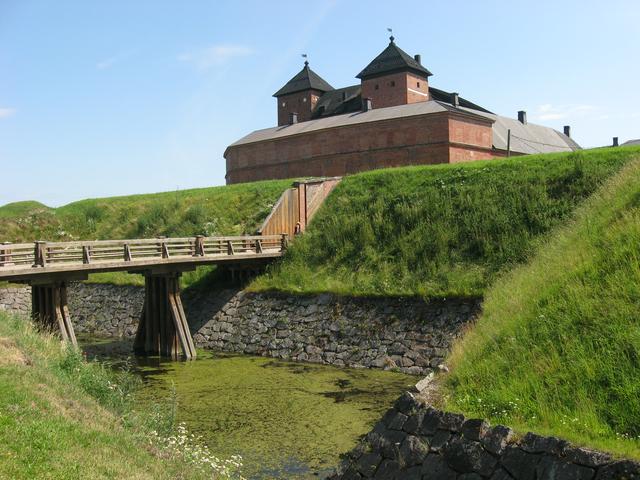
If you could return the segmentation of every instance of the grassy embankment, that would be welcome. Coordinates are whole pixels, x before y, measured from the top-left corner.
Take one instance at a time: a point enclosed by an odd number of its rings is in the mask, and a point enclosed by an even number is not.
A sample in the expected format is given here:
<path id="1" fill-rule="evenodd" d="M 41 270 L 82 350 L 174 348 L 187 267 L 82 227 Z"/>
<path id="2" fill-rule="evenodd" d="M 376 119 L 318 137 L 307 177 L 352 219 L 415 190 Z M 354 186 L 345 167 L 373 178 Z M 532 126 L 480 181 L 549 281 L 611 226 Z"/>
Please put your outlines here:
<path id="1" fill-rule="evenodd" d="M 583 205 L 570 223 L 557 231 L 549 241 L 541 244 L 529 263 L 509 272 L 487 291 L 480 320 L 455 347 L 450 359 L 451 373 L 446 382 L 448 407 L 527 430 L 550 433 L 582 443 L 640 458 L 640 155 Z"/>
<path id="2" fill-rule="evenodd" d="M 236 185 L 151 194 L 83 200 L 53 209 L 34 201 L 17 202 L 0 207 L 0 241 L 27 242 L 38 239 L 57 241 L 138 238 L 159 236 L 226 235 L 236 235 L 253 232 L 266 217 L 282 192 L 292 183 L 288 179 Z M 142 276 L 118 272 L 106 274 L 92 275 L 91 281 L 121 284 L 143 284 Z M 195 272 L 187 272 L 183 278 L 183 285 L 187 286 L 196 283 L 215 268 L 202 267 Z"/>
<path id="3" fill-rule="evenodd" d="M 483 294 L 486 289 L 501 273 L 526 260 L 537 239 L 568 219 L 575 208 L 633 156 L 640 154 L 639 148 L 618 148 L 525 157 L 467 164 L 402 168 L 373 171 L 347 177 L 341 182 L 314 219 L 305 235 L 297 240 L 284 259 L 266 274 L 252 283 L 251 289 L 306 293 L 333 292 L 349 295 L 419 295 L 427 297 L 474 296 Z"/>
<path id="4" fill-rule="evenodd" d="M 171 407 L 143 412 L 134 410 L 134 397 L 139 381 L 127 372 L 117 373 L 97 363 L 86 363 L 78 352 L 66 348 L 55 337 L 36 332 L 29 322 L 0 313 L 0 440 L 0 478 L 22 479 L 133 478 L 139 479 L 212 478 L 200 463 L 193 463 L 186 451 L 170 447 L 151 433 L 152 429 L 171 437 L 173 429 Z"/>

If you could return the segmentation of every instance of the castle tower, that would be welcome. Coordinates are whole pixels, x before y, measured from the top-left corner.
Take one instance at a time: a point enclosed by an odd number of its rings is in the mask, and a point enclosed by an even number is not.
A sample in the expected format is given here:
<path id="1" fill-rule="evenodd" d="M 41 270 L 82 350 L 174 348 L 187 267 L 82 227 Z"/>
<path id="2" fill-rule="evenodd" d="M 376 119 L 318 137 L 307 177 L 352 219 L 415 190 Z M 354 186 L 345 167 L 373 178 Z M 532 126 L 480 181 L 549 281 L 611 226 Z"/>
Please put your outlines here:
<path id="1" fill-rule="evenodd" d="M 313 111 L 321 94 L 335 89 L 312 70 L 309 67 L 309 62 L 305 60 L 303 69 L 290 80 L 280 89 L 273 96 L 277 98 L 278 110 L 278 126 L 290 124 L 290 118 L 291 114 L 297 114 L 297 121 L 305 121 L 310 120 Z"/>
<path id="2" fill-rule="evenodd" d="M 391 35 L 389 45 L 366 67 L 355 77 L 361 79 L 362 98 L 371 98 L 373 109 L 426 101 L 430 99 L 429 94 L 428 77 L 432 75 L 420 62 L 420 56 L 411 57 L 394 43 L 394 37 Z"/>

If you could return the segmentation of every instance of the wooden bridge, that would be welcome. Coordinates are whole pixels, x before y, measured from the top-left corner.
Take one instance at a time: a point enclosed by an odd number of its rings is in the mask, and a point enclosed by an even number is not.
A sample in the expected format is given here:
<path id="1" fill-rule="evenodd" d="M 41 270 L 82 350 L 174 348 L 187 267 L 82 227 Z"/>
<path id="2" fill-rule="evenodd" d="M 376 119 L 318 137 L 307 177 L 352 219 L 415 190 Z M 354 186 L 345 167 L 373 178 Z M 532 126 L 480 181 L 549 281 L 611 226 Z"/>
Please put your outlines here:
<path id="1" fill-rule="evenodd" d="M 181 350 L 186 359 L 195 358 L 196 353 L 180 297 L 179 279 L 182 272 L 192 270 L 201 265 L 216 264 L 257 267 L 282 255 L 288 245 L 288 234 L 255 236 L 166 238 L 123 240 L 24 243 L 20 244 L 0 244 L 0 281 L 28 283 L 32 288 L 32 314 L 35 322 L 49 329 L 59 330 L 62 338 L 76 345 L 76 340 L 67 305 L 67 285 L 69 281 L 86 280 L 91 273 L 124 271 L 145 275 L 145 300 L 134 344 L 136 352 L 144 354 L 156 354 L 176 358 Z"/>

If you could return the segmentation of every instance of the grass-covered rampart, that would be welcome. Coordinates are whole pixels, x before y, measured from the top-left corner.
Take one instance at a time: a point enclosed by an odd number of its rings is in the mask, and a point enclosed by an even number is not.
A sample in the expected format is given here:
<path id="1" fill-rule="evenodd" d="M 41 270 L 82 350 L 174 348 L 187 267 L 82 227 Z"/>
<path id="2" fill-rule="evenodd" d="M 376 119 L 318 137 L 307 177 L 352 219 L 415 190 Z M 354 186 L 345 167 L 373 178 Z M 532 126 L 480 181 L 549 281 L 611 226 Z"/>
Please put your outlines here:
<path id="1" fill-rule="evenodd" d="M 37 202 L 28 201 L 12 203 L 0 207 L 0 241 L 27 242 L 38 240 L 54 241 L 141 238 L 158 236 L 227 235 L 236 235 L 253 232 L 266 217 L 280 195 L 292 183 L 286 179 L 245 184 L 138 195 L 83 200 L 56 208 L 49 208 Z"/>
<path id="2" fill-rule="evenodd" d="M 640 157 L 627 166 L 577 210 L 574 218 L 554 233 L 550 240 L 539 245 L 530 262 L 506 274 L 487 291 L 480 320 L 456 346 L 449 361 L 452 371 L 445 383 L 448 407 L 522 429 L 552 434 L 581 443 L 640 458 Z"/>
<path id="3" fill-rule="evenodd" d="M 567 220 L 575 208 L 632 157 L 640 155 L 639 148 L 618 148 L 533 156 L 456 165 L 427 166 L 380 170 L 345 177 L 313 220 L 305 234 L 297 240 L 283 261 L 253 283 L 252 289 L 307 293 L 330 291 L 348 295 L 419 295 L 427 297 L 480 296 L 499 274 L 526 260 L 533 249 L 536 240 Z"/>
<path id="4" fill-rule="evenodd" d="M 218 460 L 216 469 L 202 459 L 214 458 L 202 445 L 197 445 L 183 429 L 174 430 L 172 403 L 163 399 L 157 407 L 136 408 L 135 396 L 140 381 L 127 371 L 119 373 L 99 363 L 84 361 L 80 352 L 70 349 L 53 336 L 35 331 L 29 321 L 0 312 L 0 478 L 19 479 L 135 478 L 141 479 L 212 478 L 222 479 L 237 478 L 232 462 Z"/>
<path id="5" fill-rule="evenodd" d="M 36 240 L 63 241 L 140 238 L 149 238 L 157 236 L 178 237 L 202 234 L 207 236 L 252 234 L 267 216 L 283 191 L 292 184 L 288 179 L 151 194 L 82 200 L 57 208 L 50 208 L 34 201 L 16 202 L 0 207 L 0 241 L 29 242 Z M 90 281 L 120 284 L 145 284 L 142 276 L 116 272 L 91 276 Z M 185 273 L 183 284 L 187 286 L 200 282 L 216 268 L 203 267 L 194 272 Z"/>

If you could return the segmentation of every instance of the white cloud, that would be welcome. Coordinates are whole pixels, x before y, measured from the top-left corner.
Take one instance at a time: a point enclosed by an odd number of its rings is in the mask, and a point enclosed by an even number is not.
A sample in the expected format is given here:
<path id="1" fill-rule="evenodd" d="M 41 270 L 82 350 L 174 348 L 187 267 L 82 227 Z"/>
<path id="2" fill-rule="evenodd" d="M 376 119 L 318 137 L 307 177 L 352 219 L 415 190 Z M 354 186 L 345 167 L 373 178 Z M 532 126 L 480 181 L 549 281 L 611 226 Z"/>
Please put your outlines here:
<path id="1" fill-rule="evenodd" d="M 584 117 L 588 112 L 592 111 L 596 108 L 591 105 L 580 104 L 576 105 L 563 105 L 543 104 L 538 106 L 534 115 L 534 119 L 543 121 L 556 120 L 567 118 Z"/>
<path id="2" fill-rule="evenodd" d="M 221 65 L 234 58 L 245 56 L 252 54 L 253 50 L 247 46 L 223 44 L 221 45 L 215 45 L 201 49 L 183 53 L 178 56 L 178 60 L 193 64 L 198 70 L 204 70 L 214 66 Z"/>
<path id="3" fill-rule="evenodd" d="M 96 63 L 96 69 L 100 70 L 104 70 L 108 69 L 112 67 L 116 64 L 133 56 L 136 52 L 135 50 L 131 50 L 113 56 L 100 61 Z"/>
<path id="4" fill-rule="evenodd" d="M 115 56 L 110 58 L 109 58 L 99 62 L 95 65 L 98 70 L 102 70 L 107 69 L 113 66 L 117 61 L 117 57 Z"/>
<path id="5" fill-rule="evenodd" d="M 16 109 L 12 108 L 6 108 L 0 107 L 0 119 L 5 118 L 7 118 L 14 115 L 16 113 Z"/>

